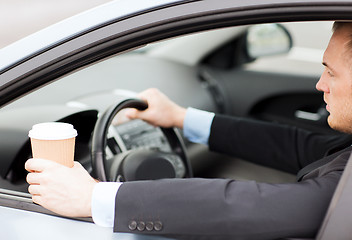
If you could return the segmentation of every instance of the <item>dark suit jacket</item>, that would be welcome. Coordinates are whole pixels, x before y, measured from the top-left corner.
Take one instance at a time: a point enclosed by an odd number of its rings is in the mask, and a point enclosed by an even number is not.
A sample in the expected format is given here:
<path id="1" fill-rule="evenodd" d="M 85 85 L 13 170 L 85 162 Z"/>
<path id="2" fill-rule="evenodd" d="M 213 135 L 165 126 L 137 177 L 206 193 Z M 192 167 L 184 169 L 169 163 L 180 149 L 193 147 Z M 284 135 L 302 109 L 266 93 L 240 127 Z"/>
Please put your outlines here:
<path id="1" fill-rule="evenodd" d="M 313 133 L 292 127 L 282 126 L 261 122 L 220 116 L 216 116 L 213 122 L 209 142 L 210 149 L 242 158 L 257 163 L 287 171 L 296 173 L 301 169 L 319 159 L 329 157 L 330 161 L 325 165 L 317 167 L 304 176 L 302 180 L 296 183 L 278 184 L 258 183 L 254 181 L 240 181 L 221 179 L 183 179 L 131 182 L 123 183 L 116 196 L 115 221 L 114 231 L 161 235 L 181 239 L 273 239 L 289 237 L 314 237 L 318 230 L 343 170 L 350 154 L 351 148 L 344 148 L 349 144 L 346 137 L 340 135 L 326 136 Z M 326 156 L 332 152 L 336 151 L 342 147 L 342 151 Z"/>

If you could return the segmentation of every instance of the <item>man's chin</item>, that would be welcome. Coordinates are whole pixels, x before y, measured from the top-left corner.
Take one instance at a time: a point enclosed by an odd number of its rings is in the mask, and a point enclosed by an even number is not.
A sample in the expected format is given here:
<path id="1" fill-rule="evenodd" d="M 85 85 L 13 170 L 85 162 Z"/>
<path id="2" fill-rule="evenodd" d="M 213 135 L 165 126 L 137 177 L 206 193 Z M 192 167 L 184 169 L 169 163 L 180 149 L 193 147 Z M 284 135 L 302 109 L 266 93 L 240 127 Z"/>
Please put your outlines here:
<path id="1" fill-rule="evenodd" d="M 330 127 L 331 128 L 337 131 L 342 131 L 339 126 L 339 125 L 335 123 L 335 122 L 331 116 L 330 114 L 327 119 L 328 124 Z"/>
<path id="2" fill-rule="evenodd" d="M 329 115 L 327 120 L 328 124 L 330 127 L 331 128 L 337 131 L 345 133 L 352 134 L 352 124 L 351 127 L 347 127 L 337 123 L 331 116 L 332 115 Z"/>

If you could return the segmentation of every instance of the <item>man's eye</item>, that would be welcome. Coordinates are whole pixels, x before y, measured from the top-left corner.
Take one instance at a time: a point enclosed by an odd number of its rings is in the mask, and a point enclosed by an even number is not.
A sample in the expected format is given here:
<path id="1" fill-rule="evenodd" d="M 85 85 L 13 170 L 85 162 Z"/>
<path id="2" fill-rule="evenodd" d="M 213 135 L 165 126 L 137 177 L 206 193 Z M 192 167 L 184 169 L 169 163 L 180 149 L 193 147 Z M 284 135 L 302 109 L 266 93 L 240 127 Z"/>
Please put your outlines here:
<path id="1" fill-rule="evenodd" d="M 333 77 L 334 76 L 332 72 L 326 67 L 325 66 L 325 70 L 327 74 L 331 77 Z"/>

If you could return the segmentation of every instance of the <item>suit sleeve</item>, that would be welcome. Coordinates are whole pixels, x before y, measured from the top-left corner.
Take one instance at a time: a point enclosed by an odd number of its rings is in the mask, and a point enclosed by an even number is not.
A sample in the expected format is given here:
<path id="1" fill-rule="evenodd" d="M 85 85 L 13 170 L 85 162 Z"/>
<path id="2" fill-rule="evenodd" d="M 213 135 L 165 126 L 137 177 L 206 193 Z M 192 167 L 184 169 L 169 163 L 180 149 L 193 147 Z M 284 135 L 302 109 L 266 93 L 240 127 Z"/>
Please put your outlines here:
<path id="1" fill-rule="evenodd" d="M 321 134 L 312 132 L 298 128 L 284 125 L 276 124 L 253 120 L 216 115 L 212 123 L 209 140 L 209 146 L 210 150 L 241 158 L 249 161 L 295 174 L 301 169 L 311 163 L 325 156 L 350 145 L 352 136 L 338 133 L 334 134 Z"/>
<path id="2" fill-rule="evenodd" d="M 257 183 L 253 181 L 240 181 L 216 179 L 194 179 L 160 180 L 149 182 L 128 182 L 123 184 L 117 193 L 116 202 L 114 231 L 121 232 L 138 233 L 158 235 L 180 239 L 273 239 L 291 237 L 314 237 L 322 221 L 342 171 L 333 171 L 321 177 L 292 184 L 275 184 Z"/>

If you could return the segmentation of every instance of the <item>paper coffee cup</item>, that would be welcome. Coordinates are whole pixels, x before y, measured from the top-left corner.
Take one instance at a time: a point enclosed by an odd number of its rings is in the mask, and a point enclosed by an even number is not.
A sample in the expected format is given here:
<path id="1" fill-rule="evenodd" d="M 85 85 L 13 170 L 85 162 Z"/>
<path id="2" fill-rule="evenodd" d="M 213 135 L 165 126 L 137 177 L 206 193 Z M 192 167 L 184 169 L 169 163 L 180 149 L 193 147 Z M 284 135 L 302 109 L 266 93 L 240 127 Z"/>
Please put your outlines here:
<path id="1" fill-rule="evenodd" d="M 51 160 L 64 165 L 68 167 L 73 167 L 74 162 L 74 158 L 75 138 L 77 136 L 77 132 L 71 124 L 58 122 L 48 122 L 46 123 L 40 123 L 33 126 L 28 135 L 31 141 L 32 152 L 33 158 L 38 158 Z"/>

